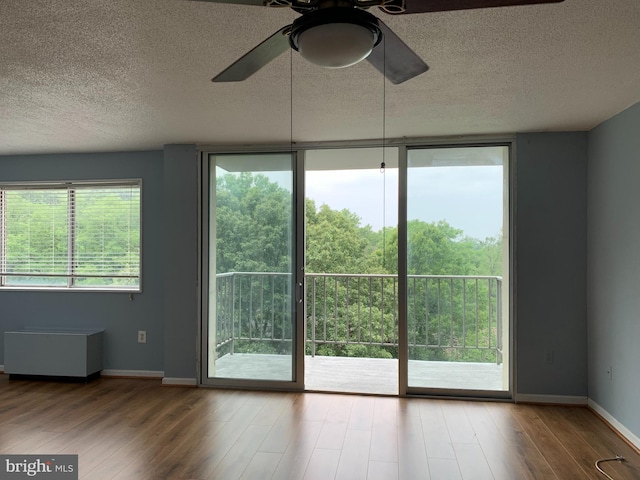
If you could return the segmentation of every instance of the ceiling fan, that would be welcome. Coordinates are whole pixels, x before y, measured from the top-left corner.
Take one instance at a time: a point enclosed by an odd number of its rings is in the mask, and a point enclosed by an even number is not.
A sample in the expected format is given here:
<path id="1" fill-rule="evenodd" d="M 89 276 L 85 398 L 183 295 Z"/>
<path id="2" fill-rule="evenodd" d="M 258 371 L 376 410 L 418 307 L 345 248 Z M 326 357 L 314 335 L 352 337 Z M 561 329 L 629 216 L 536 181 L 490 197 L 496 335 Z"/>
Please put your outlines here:
<path id="1" fill-rule="evenodd" d="M 386 14 L 398 15 L 507 6 L 551 3 L 558 3 L 565 0 L 192 0 L 199 1 L 272 7 L 290 7 L 301 15 L 292 24 L 283 27 L 213 78 L 212 82 L 235 82 L 245 80 L 291 47 L 310 62 L 329 68 L 347 67 L 365 59 L 395 84 L 399 84 L 427 71 L 428 65 L 412 50 L 381 20 L 367 11 L 370 7 L 377 7 Z"/>

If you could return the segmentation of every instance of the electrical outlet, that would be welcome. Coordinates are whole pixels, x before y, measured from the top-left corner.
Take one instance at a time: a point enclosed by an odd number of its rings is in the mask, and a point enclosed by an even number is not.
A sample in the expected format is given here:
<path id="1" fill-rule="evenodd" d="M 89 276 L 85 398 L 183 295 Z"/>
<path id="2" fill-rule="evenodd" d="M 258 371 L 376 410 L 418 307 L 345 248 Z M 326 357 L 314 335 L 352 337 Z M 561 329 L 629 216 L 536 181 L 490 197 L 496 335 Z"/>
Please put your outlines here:
<path id="1" fill-rule="evenodd" d="M 545 350 L 544 355 L 544 360 L 546 364 L 551 365 L 552 365 L 554 361 L 553 356 L 553 350 Z"/>
<path id="2" fill-rule="evenodd" d="M 146 331 L 138 331 L 138 343 L 146 343 L 147 337 Z"/>

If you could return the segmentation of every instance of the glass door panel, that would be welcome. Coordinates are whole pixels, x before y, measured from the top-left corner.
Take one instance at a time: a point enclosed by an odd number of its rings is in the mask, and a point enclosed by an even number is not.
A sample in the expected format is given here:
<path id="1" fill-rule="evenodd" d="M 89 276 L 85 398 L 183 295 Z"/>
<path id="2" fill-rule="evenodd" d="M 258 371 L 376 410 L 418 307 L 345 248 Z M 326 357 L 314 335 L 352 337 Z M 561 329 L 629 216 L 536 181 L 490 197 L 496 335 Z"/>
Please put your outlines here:
<path id="1" fill-rule="evenodd" d="M 398 328 L 397 235 L 398 148 L 394 147 L 377 148 L 318 149 L 305 152 L 306 226 L 306 332 L 305 385 L 308 390 L 376 394 L 398 394 Z"/>
<path id="2" fill-rule="evenodd" d="M 508 146 L 462 147 L 409 149 L 407 153 L 407 314 L 408 388 L 480 391 L 504 391 L 508 390 L 508 279 L 508 192 L 507 171 L 509 152 Z"/>
<path id="3" fill-rule="evenodd" d="M 295 382 L 296 294 L 295 261 L 295 213 L 294 188 L 295 180 L 292 153 L 276 154 L 245 154 L 211 155 L 209 159 L 209 274 L 206 378 L 233 380 L 230 384 L 246 381 L 272 381 Z"/>

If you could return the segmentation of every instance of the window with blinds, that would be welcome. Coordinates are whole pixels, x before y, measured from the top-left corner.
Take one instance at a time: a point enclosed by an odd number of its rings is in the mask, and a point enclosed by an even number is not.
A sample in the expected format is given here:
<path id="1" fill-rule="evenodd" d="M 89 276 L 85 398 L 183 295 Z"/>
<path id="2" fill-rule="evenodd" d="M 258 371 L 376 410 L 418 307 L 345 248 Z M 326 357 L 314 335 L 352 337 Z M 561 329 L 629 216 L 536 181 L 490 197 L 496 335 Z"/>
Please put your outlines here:
<path id="1" fill-rule="evenodd" d="M 140 290 L 141 262 L 141 206 L 140 202 L 141 182 L 137 180 L 102 183 L 27 184 L 0 184 L 0 287 L 35 287 Z"/>

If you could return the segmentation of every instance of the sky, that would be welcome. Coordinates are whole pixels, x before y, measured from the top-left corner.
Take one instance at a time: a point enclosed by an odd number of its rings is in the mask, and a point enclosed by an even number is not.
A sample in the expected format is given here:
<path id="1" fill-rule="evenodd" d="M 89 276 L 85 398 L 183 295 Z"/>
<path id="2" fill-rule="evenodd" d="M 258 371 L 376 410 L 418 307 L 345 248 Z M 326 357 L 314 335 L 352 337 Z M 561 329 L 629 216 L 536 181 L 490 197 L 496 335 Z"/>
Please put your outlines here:
<path id="1" fill-rule="evenodd" d="M 503 220 L 503 166 L 509 151 L 505 146 L 482 147 L 421 148 L 408 150 L 407 207 L 409 220 L 417 219 L 427 222 L 447 221 L 451 226 L 464 231 L 463 235 L 482 240 L 500 234 Z M 317 208 L 325 204 L 336 210 L 347 209 L 361 217 L 361 226 L 370 225 L 376 232 L 384 226 L 391 227 L 397 226 L 398 210 L 398 148 L 387 147 L 384 159 L 388 166 L 382 174 L 379 166 L 383 150 L 374 148 L 307 150 L 305 157 L 305 183 L 306 197 L 315 200 Z M 239 171 L 261 172 L 283 187 L 292 190 L 291 157 L 287 154 L 245 156 Z M 220 156 L 218 162 L 224 164 L 226 159 L 238 170 L 238 156 Z"/>
<path id="2" fill-rule="evenodd" d="M 463 230 L 465 235 L 482 240 L 500 233 L 503 219 L 503 177 L 502 166 L 491 165 L 487 166 L 470 166 L 414 167 L 408 169 L 408 218 L 432 222 L 445 220 L 454 227 Z M 344 170 L 336 171 L 329 170 L 307 171 L 305 179 L 306 196 L 314 200 L 317 206 L 327 204 L 333 209 L 347 209 L 357 214 L 362 220 L 362 225 L 370 225 L 376 231 L 384 226 L 397 226 L 398 168 L 386 168 L 384 174 L 377 169 Z M 386 200 L 383 210 L 383 195 Z"/>

